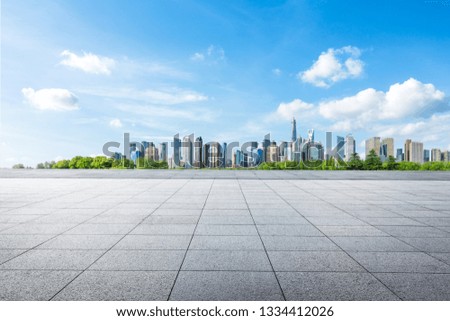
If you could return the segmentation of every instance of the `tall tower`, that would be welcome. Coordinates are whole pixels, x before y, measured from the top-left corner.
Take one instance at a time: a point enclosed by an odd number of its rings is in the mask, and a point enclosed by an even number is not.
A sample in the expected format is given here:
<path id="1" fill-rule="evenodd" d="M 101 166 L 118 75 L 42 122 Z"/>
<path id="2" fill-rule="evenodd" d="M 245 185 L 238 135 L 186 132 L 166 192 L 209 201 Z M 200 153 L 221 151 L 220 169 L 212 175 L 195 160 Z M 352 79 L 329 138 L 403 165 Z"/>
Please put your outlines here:
<path id="1" fill-rule="evenodd" d="M 297 137 L 296 122 L 295 117 L 293 117 L 292 124 L 292 128 L 291 141 L 294 142 L 296 141 Z"/>

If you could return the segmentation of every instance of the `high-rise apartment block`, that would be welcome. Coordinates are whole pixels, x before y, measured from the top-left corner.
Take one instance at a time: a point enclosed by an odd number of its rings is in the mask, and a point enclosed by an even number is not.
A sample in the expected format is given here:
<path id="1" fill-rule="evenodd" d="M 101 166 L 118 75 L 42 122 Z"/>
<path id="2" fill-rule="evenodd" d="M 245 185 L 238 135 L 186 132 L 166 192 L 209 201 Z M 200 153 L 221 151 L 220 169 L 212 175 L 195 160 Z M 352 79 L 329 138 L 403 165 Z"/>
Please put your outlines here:
<path id="1" fill-rule="evenodd" d="M 441 150 L 436 148 L 432 148 L 434 149 L 431 149 L 431 161 L 434 162 L 441 161 Z"/>
<path id="2" fill-rule="evenodd" d="M 375 151 L 375 154 L 379 156 L 380 154 L 380 147 L 381 143 L 380 141 L 380 137 L 374 137 L 367 139 L 365 142 L 365 150 L 366 156 L 369 155 L 370 151 L 373 150 Z"/>

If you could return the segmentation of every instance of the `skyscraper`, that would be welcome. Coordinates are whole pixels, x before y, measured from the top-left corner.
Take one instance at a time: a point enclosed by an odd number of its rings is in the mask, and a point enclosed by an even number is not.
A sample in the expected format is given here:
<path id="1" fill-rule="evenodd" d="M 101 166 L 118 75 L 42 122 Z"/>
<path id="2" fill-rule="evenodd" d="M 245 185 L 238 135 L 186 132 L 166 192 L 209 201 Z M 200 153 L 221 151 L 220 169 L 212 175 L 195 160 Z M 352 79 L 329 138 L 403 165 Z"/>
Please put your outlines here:
<path id="1" fill-rule="evenodd" d="M 394 157 L 394 139 L 392 138 L 383 138 L 381 142 L 381 146 L 385 146 L 384 149 L 385 154 L 384 155 L 386 158 L 390 156 Z"/>
<path id="2" fill-rule="evenodd" d="M 370 151 L 373 150 L 374 150 L 376 155 L 379 156 L 380 154 L 380 137 L 373 137 L 368 139 L 365 142 L 365 148 L 366 158 L 368 154 L 369 156 Z"/>
<path id="3" fill-rule="evenodd" d="M 411 160 L 411 139 L 407 139 L 405 142 L 404 147 L 404 160 L 408 162 L 412 161 Z"/>
<path id="4" fill-rule="evenodd" d="M 436 148 L 432 148 L 434 149 L 431 149 L 431 161 L 434 162 L 441 161 L 441 150 Z"/>
<path id="5" fill-rule="evenodd" d="M 414 162 L 422 164 L 424 162 L 423 153 L 423 143 L 419 142 L 411 142 L 411 148 L 410 146 L 411 156 L 411 162 Z"/>
<path id="6" fill-rule="evenodd" d="M 193 164 L 193 144 L 192 140 L 193 136 L 194 135 L 184 136 L 183 141 L 182 151 L 181 158 L 181 165 L 186 168 L 191 168 Z"/>
<path id="7" fill-rule="evenodd" d="M 349 162 L 351 157 L 356 151 L 356 144 L 355 140 L 352 135 L 353 134 L 349 134 L 346 136 L 345 149 L 345 161 Z"/>
<path id="8" fill-rule="evenodd" d="M 203 141 L 201 136 L 200 136 L 196 138 L 194 144 L 194 160 L 193 167 L 196 168 L 200 168 L 204 167 L 203 160 Z"/>
<path id="9" fill-rule="evenodd" d="M 404 156 L 405 161 L 411 162 L 422 163 L 424 162 L 424 155 L 423 144 L 424 143 L 411 141 L 411 139 L 408 139 L 405 141 Z"/>
<path id="10" fill-rule="evenodd" d="M 297 138 L 297 134 L 296 123 L 295 117 L 294 116 L 292 122 L 292 126 L 291 141 L 294 142 L 295 142 Z"/>
<path id="11" fill-rule="evenodd" d="M 430 160 L 430 151 L 429 149 L 425 149 L 424 152 L 424 162 L 429 162 Z"/>
<path id="12" fill-rule="evenodd" d="M 159 160 L 162 161 L 168 161 L 168 144 L 165 142 L 161 143 L 160 142 L 159 149 Z"/>
<path id="13" fill-rule="evenodd" d="M 449 162 L 450 160 L 450 151 L 444 150 L 441 155 L 441 160 L 445 162 Z"/>
<path id="14" fill-rule="evenodd" d="M 326 149 L 325 154 L 326 160 L 329 160 L 331 158 L 332 150 L 332 132 L 326 132 Z"/>
<path id="15" fill-rule="evenodd" d="M 309 131 L 308 129 L 308 138 L 309 142 L 314 142 L 314 129 L 310 129 Z"/>
<path id="16" fill-rule="evenodd" d="M 340 136 L 337 136 L 336 139 L 336 145 L 337 155 L 339 158 L 339 160 L 343 160 L 344 158 L 344 146 L 345 144 L 344 137 Z"/>
<path id="17" fill-rule="evenodd" d="M 404 160 L 403 150 L 402 148 L 398 148 L 397 150 L 396 157 L 396 161 L 399 162 Z"/>

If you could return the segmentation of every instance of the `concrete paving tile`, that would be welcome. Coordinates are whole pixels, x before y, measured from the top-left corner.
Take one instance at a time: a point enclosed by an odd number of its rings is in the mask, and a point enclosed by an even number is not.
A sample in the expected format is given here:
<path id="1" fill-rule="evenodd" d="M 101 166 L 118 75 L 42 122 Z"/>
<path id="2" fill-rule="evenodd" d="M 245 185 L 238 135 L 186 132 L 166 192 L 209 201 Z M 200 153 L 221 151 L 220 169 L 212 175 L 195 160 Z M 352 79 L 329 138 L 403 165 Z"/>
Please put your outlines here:
<path id="1" fill-rule="evenodd" d="M 323 251 L 268 251 L 269 257 L 275 271 L 314 271 L 323 272 L 327 271 L 344 272 L 351 272 L 364 271 L 364 269 L 354 260 L 343 251 L 335 251 L 331 252 Z"/>
<path id="2" fill-rule="evenodd" d="M 415 220 L 406 217 L 398 218 L 393 217 L 393 218 L 370 217 L 369 217 L 360 218 L 360 219 L 371 225 L 380 226 L 424 226 L 424 224 Z"/>
<path id="3" fill-rule="evenodd" d="M 330 237 L 339 246 L 346 251 L 383 251 L 387 252 L 410 251 L 416 251 L 414 248 L 397 239 L 393 237 Z"/>
<path id="4" fill-rule="evenodd" d="M 250 235 L 257 236 L 258 234 L 255 226 L 253 225 L 209 225 L 201 224 L 196 227 L 195 235 L 228 235 L 235 236 Z"/>
<path id="5" fill-rule="evenodd" d="M 380 279 L 383 283 L 399 296 L 401 299 L 409 301 L 446 301 L 450 300 L 450 287 L 448 286 L 450 283 L 450 274 L 437 274 L 415 273 L 376 273 L 375 276 Z"/>
<path id="6" fill-rule="evenodd" d="M 265 252 L 257 250 L 255 251 L 235 251 L 213 250 L 189 250 L 187 253 L 182 269 L 183 270 L 195 270 L 199 271 L 214 270 L 218 271 L 222 270 L 247 271 L 273 271 Z"/>
<path id="7" fill-rule="evenodd" d="M 311 225 L 258 225 L 258 230 L 261 235 L 269 235 L 290 236 L 324 236 L 315 226 Z"/>
<path id="8" fill-rule="evenodd" d="M 32 222 L 27 222 L 29 223 L 24 223 L 0 232 L 0 234 L 12 234 L 17 235 L 22 234 L 57 234 L 62 233 L 67 230 L 75 226 L 77 224 L 75 223 L 49 224 L 39 224 Z"/>
<path id="9" fill-rule="evenodd" d="M 350 252 L 349 254 L 370 272 L 408 272 L 431 273 L 450 273 L 450 266 L 435 259 L 429 255 L 421 252 Z"/>
<path id="10" fill-rule="evenodd" d="M 44 235 L 0 235 L 0 249 L 29 249 L 34 247 L 50 239 L 55 236 L 50 234 Z"/>
<path id="11" fill-rule="evenodd" d="M 379 229 L 372 226 L 367 225 L 365 226 L 317 226 L 318 229 L 324 234 L 328 236 L 390 236 Z"/>
<path id="12" fill-rule="evenodd" d="M 180 268 L 185 254 L 185 250 L 111 250 L 104 255 L 89 268 L 91 270 L 171 270 L 178 271 Z"/>
<path id="13" fill-rule="evenodd" d="M 42 301 L 51 299 L 54 295 L 71 281 L 79 272 L 77 271 L 60 271 L 14 270 L 9 270 L 0 272 L 0 300 L 15 301 L 21 301 L 25 300 L 30 301 Z"/>
<path id="14" fill-rule="evenodd" d="M 283 297 L 273 272 L 213 271 L 181 271 L 176 282 L 171 295 L 170 300 L 181 301 L 208 301 L 212 300 L 229 301 L 273 300 L 282 301 Z"/>
<path id="15" fill-rule="evenodd" d="M 123 237 L 122 235 L 60 235 L 52 239 L 37 247 L 37 249 L 78 249 L 82 250 L 101 249 L 108 249 L 111 247 Z"/>
<path id="16" fill-rule="evenodd" d="M 207 209 L 205 208 L 202 213 L 202 216 L 249 216 L 251 212 L 247 209 Z"/>
<path id="17" fill-rule="evenodd" d="M 26 250 L 15 250 L 7 249 L 9 250 L 1 249 L 0 250 L 0 264 L 1 264 L 17 256 L 25 251 Z"/>
<path id="18" fill-rule="evenodd" d="M 288 216 L 299 216 L 300 214 L 296 211 L 290 207 L 285 207 L 287 208 L 262 208 L 252 209 L 251 207 L 251 214 L 254 216 L 277 216 L 281 217 Z"/>
<path id="19" fill-rule="evenodd" d="M 113 249 L 143 249 L 141 250 L 159 249 L 163 250 L 165 249 L 169 250 L 176 249 L 187 249 L 188 246 L 191 239 L 191 235 L 126 235 L 118 244 L 117 243 Z"/>
<path id="20" fill-rule="evenodd" d="M 201 207 L 193 209 L 188 206 L 184 207 L 176 208 L 162 208 L 164 207 L 159 208 L 152 213 L 152 216 L 162 216 L 166 215 L 173 216 L 199 216 L 202 212 Z"/>
<path id="21" fill-rule="evenodd" d="M 241 215 L 220 215 L 208 216 L 202 215 L 199 221 L 199 225 L 207 224 L 210 225 L 228 225 L 228 224 L 232 225 L 236 225 L 240 224 L 245 225 L 249 225 L 254 224 L 252 217 L 251 217 L 249 213 L 247 216 Z"/>
<path id="22" fill-rule="evenodd" d="M 258 236 L 203 236 L 198 235 L 194 236 L 190 245 L 190 249 L 222 250 L 263 250 L 263 244 Z"/>
<path id="23" fill-rule="evenodd" d="M 324 217 L 307 217 L 307 218 L 312 224 L 324 226 L 362 226 L 367 225 L 365 222 L 355 218 L 346 218 Z"/>
<path id="24" fill-rule="evenodd" d="M 254 220 L 256 224 L 270 224 L 268 225 L 275 224 L 281 225 L 302 224 L 309 225 L 312 224 L 308 222 L 304 217 L 300 216 L 290 216 L 286 217 L 272 216 L 256 216 L 255 215 Z"/>
<path id="25" fill-rule="evenodd" d="M 45 217 L 45 215 L 14 215 L 4 214 L 0 214 L 0 223 L 5 224 L 12 224 L 33 221 L 41 217 Z"/>
<path id="26" fill-rule="evenodd" d="M 406 238 L 402 237 L 401 240 L 414 247 L 421 251 L 432 252 L 450 252 L 450 238 Z"/>
<path id="27" fill-rule="evenodd" d="M 441 253 L 437 252 L 436 253 L 432 252 L 430 252 L 426 254 L 428 254 L 441 261 L 442 262 L 446 263 L 446 264 L 450 265 L 450 252 L 445 253 Z"/>
<path id="28" fill-rule="evenodd" d="M 176 271 L 85 271 L 57 295 L 53 300 L 74 301 L 150 301 L 154 300 L 159 301 L 167 300 L 176 276 Z"/>
<path id="29" fill-rule="evenodd" d="M 372 301 L 370 300 L 382 301 L 386 300 L 393 301 L 399 299 L 393 293 L 374 277 L 368 273 L 344 272 L 276 272 L 280 283 L 287 300 L 300 301 Z"/>
<path id="30" fill-rule="evenodd" d="M 83 223 L 69 230 L 64 233 L 66 235 L 85 235 L 89 234 L 96 235 L 116 235 L 114 234 L 121 235 L 126 234 L 134 228 L 137 224 L 99 224 Z"/>
<path id="31" fill-rule="evenodd" d="M 261 236 L 262 239 L 267 250 L 281 250 L 279 251 L 288 250 L 295 250 L 330 251 L 339 250 L 339 248 L 334 244 L 326 237 L 310 237 L 288 236 Z"/>
<path id="32" fill-rule="evenodd" d="M 42 270 L 46 269 L 55 270 L 82 270 L 86 268 L 102 255 L 105 252 L 101 250 L 31 250 L 5 263 L 0 266 L 0 270 L 5 269 L 16 269 L 20 270 L 25 269 Z"/>
<path id="33" fill-rule="evenodd" d="M 418 217 L 414 219 L 425 224 L 437 227 L 441 227 L 443 226 L 450 227 L 450 216 L 448 217 Z"/>
<path id="34" fill-rule="evenodd" d="M 192 235 L 196 226 L 195 224 L 140 224 L 129 234 L 136 234 L 157 235 Z"/>
<path id="35" fill-rule="evenodd" d="M 200 215 L 151 215 L 142 222 L 142 224 L 197 224 L 197 223 L 199 219 Z"/>
<path id="36" fill-rule="evenodd" d="M 433 227 L 423 226 L 376 226 L 381 230 L 393 236 L 398 237 L 425 237 L 423 238 L 430 237 L 450 237 L 450 233 L 445 232 Z"/>

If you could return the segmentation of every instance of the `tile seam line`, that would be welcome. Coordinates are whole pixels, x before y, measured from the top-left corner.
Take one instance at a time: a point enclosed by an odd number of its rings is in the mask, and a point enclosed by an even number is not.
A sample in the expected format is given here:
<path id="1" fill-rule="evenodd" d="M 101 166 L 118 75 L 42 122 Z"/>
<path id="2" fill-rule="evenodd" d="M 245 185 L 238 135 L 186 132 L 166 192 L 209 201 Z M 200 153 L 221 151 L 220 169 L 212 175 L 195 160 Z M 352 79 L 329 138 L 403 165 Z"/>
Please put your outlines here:
<path id="1" fill-rule="evenodd" d="M 196 225 L 193 232 L 192 233 L 189 243 L 186 249 L 181 263 L 177 273 L 174 280 L 166 301 L 170 301 L 170 298 L 172 294 L 181 271 L 191 244 L 198 226 L 199 222 L 201 218 L 208 199 L 212 189 L 215 182 L 215 179 L 213 178 L 206 197 L 200 214 L 197 220 Z"/>
<path id="2" fill-rule="evenodd" d="M 403 299 L 396 293 L 379 279 L 379 278 L 374 275 L 366 268 L 352 256 L 340 246 L 331 239 L 331 238 L 324 234 L 325 237 L 336 246 L 342 250 L 345 253 L 353 260 L 362 268 L 385 287 L 391 293 L 400 300 L 403 301 Z M 283 196 L 282 196 L 264 181 L 262 182 L 277 195 L 286 203 L 292 208 L 301 216 L 305 219 L 311 224 L 315 227 L 315 225 L 311 222 L 304 216 L 295 208 L 288 202 L 287 202 Z M 314 195 L 304 190 L 293 184 L 291 180 L 288 180 L 289 184 L 290 184 L 301 191 L 303 191 L 311 195 Z M 319 197 L 315 196 L 318 198 L 322 201 L 324 201 L 324 200 Z M 329 202 L 325 201 L 327 203 L 330 204 Z"/>
<path id="3" fill-rule="evenodd" d="M 122 240 L 139 225 L 147 218 L 149 217 L 161 206 L 177 192 L 189 182 L 189 180 L 188 180 L 171 195 L 164 201 L 160 204 L 160 206 L 152 210 L 149 215 L 145 216 L 140 222 L 136 224 L 134 228 L 130 230 L 127 234 L 124 235 L 95 260 L 89 265 L 85 268 L 79 273 L 71 280 L 51 297 L 48 301 L 51 301 L 68 286 L 72 283 L 81 275 L 86 271 L 101 258 L 107 253 L 116 245 Z M 154 185 L 153 187 L 149 189 L 145 189 L 145 190 L 137 194 L 137 195 L 141 195 L 149 190 L 151 190 L 156 187 Z M 131 199 L 136 196 L 136 195 L 131 195 L 127 200 Z M 158 186 L 162 184 L 163 184 L 164 180 L 162 180 L 159 184 L 155 185 Z M 118 204 L 121 204 L 126 203 L 126 199 L 122 202 Z"/>
<path id="4" fill-rule="evenodd" d="M 254 219 L 252 212 L 249 206 L 239 178 L 237 180 L 238 185 L 243 196 L 249 212 L 252 218 L 253 222 L 254 225 L 257 231 L 259 239 L 262 245 L 267 258 L 272 270 L 272 272 L 275 278 L 282 295 L 284 301 L 287 301 L 286 296 L 284 292 L 280 282 L 277 274 L 274 268 L 271 260 L 267 251 L 267 249 L 261 237 L 261 235 L 258 227 L 255 220 Z"/>

